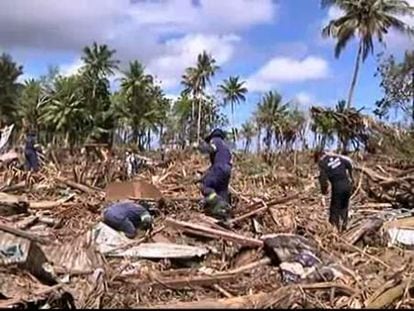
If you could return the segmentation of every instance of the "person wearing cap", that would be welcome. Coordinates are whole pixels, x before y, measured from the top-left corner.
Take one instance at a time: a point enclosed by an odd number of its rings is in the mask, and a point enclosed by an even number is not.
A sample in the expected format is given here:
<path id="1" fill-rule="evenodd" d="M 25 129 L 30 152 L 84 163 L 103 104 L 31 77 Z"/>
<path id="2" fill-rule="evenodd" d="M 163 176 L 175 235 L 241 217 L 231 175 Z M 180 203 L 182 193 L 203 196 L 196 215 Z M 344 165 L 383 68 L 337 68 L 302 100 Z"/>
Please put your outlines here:
<path id="1" fill-rule="evenodd" d="M 325 195 L 328 193 L 328 180 L 331 185 L 331 197 L 329 213 L 329 222 L 338 228 L 339 231 L 345 231 L 348 221 L 348 211 L 353 185 L 353 164 L 351 158 L 341 155 L 333 154 L 322 151 L 315 152 L 315 160 L 318 164 L 320 173 L 319 180 L 322 194 Z"/>
<path id="2" fill-rule="evenodd" d="M 225 142 L 226 135 L 222 129 L 214 129 L 205 139 L 202 143 L 193 145 L 201 152 L 210 156 L 211 165 L 201 180 L 201 191 L 204 197 L 204 205 L 208 212 L 214 217 L 223 220 L 227 220 L 229 216 L 230 205 L 229 190 L 229 185 L 231 176 L 232 164 L 232 157 L 230 149 Z"/>
<path id="3" fill-rule="evenodd" d="M 34 131 L 30 131 L 27 136 L 24 152 L 26 162 L 26 166 L 27 170 L 32 171 L 37 171 L 39 168 L 38 154 L 37 151 L 39 147 L 36 143 L 36 135 Z"/>
<path id="4" fill-rule="evenodd" d="M 137 204 L 131 201 L 120 201 L 122 202 L 111 203 L 104 211 L 103 216 L 105 224 L 118 231 L 122 231 L 127 238 L 133 239 L 136 235 L 138 229 L 146 230 L 151 228 L 152 223 L 153 219 L 147 208 L 146 208 L 141 204 Z"/>

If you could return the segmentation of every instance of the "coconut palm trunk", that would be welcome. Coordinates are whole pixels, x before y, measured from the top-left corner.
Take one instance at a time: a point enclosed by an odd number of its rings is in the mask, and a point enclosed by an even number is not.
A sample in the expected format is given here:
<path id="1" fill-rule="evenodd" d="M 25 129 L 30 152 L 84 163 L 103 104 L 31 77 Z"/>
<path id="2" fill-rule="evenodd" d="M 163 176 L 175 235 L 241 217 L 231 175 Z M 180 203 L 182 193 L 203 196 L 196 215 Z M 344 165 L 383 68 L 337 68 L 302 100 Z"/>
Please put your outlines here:
<path id="1" fill-rule="evenodd" d="M 238 137 L 235 125 L 234 118 L 234 101 L 232 101 L 231 104 L 231 115 L 232 131 L 235 144 L 236 143 L 238 139 Z"/>
<path id="2" fill-rule="evenodd" d="M 413 92 L 412 97 L 412 128 L 414 128 L 414 70 L 412 73 L 412 88 Z"/>
<path id="3" fill-rule="evenodd" d="M 197 141 L 200 141 L 201 123 L 201 100 L 199 95 L 197 99 L 198 105 L 198 112 L 197 129 Z"/>
<path id="4" fill-rule="evenodd" d="M 352 100 L 356 84 L 358 76 L 360 66 L 362 59 L 362 52 L 363 44 L 361 40 L 359 44 L 356 60 L 355 65 L 355 66 L 351 83 L 348 97 L 347 106 L 348 109 L 351 108 L 352 104 Z"/>

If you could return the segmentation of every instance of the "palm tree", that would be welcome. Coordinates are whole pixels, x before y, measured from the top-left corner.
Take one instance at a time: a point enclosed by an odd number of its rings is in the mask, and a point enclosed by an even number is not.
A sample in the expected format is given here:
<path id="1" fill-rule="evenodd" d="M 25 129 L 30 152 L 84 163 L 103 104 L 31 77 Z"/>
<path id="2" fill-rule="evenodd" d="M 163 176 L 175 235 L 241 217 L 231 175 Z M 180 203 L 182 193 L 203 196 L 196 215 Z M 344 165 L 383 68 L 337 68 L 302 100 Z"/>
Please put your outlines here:
<path id="1" fill-rule="evenodd" d="M 360 66 L 374 50 L 374 39 L 376 38 L 380 43 L 384 43 L 384 37 L 392 28 L 403 33 L 414 34 L 414 29 L 400 19 L 403 15 L 414 16 L 414 8 L 410 6 L 408 2 L 404 0 L 322 0 L 322 7 L 328 7 L 335 6 L 344 12 L 342 16 L 329 22 L 327 26 L 323 28 L 322 33 L 323 37 L 331 37 L 336 39 L 335 57 L 339 57 L 341 53 L 354 36 L 358 38 L 359 42 L 354 71 L 349 91 L 347 103 L 347 107 L 350 108 Z"/>
<path id="2" fill-rule="evenodd" d="M 54 90 L 49 99 L 42 102 L 39 106 L 41 110 L 41 114 L 38 121 L 44 125 L 48 131 L 55 133 L 63 138 L 69 144 L 71 148 L 77 143 L 81 143 L 88 137 L 91 132 L 93 121 L 93 115 L 89 113 L 79 86 L 80 81 L 77 76 L 61 77 L 56 79 L 54 86 Z"/>
<path id="3" fill-rule="evenodd" d="M 190 123 L 192 116 L 193 101 L 192 101 L 186 96 L 180 96 L 174 103 L 172 112 L 176 119 L 176 127 L 178 131 L 175 134 L 171 133 L 172 136 L 177 137 L 179 143 L 182 148 L 184 148 L 188 132 L 190 131 L 191 124 Z"/>
<path id="4" fill-rule="evenodd" d="M 98 45 L 95 41 L 91 47 L 86 46 L 83 50 L 84 55 L 81 58 L 85 64 L 85 70 L 91 72 L 95 76 L 100 78 L 104 78 L 114 74 L 114 70 L 118 68 L 119 61 L 114 59 L 113 58 L 117 50 L 110 50 L 106 44 L 102 45 Z"/>
<path id="5" fill-rule="evenodd" d="M 132 128 L 133 134 L 141 150 L 144 149 L 145 143 L 149 149 L 151 143 L 151 133 L 155 133 L 162 132 L 163 124 L 166 118 L 169 107 L 169 102 L 165 97 L 165 95 L 159 86 L 154 84 L 154 80 L 152 76 L 145 73 L 145 70 L 141 63 L 135 61 L 130 63 L 128 71 L 124 72 L 121 81 L 121 90 L 123 101 L 118 102 L 117 111 L 117 116 L 121 117 Z"/>
<path id="6" fill-rule="evenodd" d="M 11 123 L 16 121 L 17 109 L 17 104 L 19 93 L 21 89 L 21 84 L 17 82 L 18 78 L 23 74 L 23 67 L 19 65 L 14 62 L 10 55 L 6 54 L 2 54 L 0 57 L 0 129 L 5 124 Z"/>
<path id="7" fill-rule="evenodd" d="M 19 112 L 22 122 L 22 127 L 26 129 L 30 128 L 31 129 L 39 130 L 38 122 L 37 121 L 40 116 L 40 112 L 39 108 L 47 102 L 48 97 L 42 87 L 41 81 L 33 79 L 25 80 L 24 87 L 22 93 L 20 97 Z"/>
<path id="8" fill-rule="evenodd" d="M 241 134 L 244 138 L 245 139 L 244 152 L 246 153 L 249 151 L 251 143 L 253 138 L 256 134 L 256 130 L 255 126 L 253 122 L 249 120 L 242 124 L 241 130 Z"/>
<path id="9" fill-rule="evenodd" d="M 244 87 L 245 81 L 240 81 L 238 76 L 234 77 L 232 76 L 226 80 L 219 86 L 219 90 L 224 96 L 224 100 L 225 104 L 230 103 L 231 107 L 232 123 L 232 131 L 236 130 L 235 129 L 234 116 L 234 108 L 235 104 L 239 104 L 240 102 L 244 102 L 246 99 L 245 95 L 248 91 L 246 87 Z M 235 132 L 235 138 L 237 141 L 237 132 Z"/>
<path id="10" fill-rule="evenodd" d="M 306 127 L 306 119 L 303 112 L 298 109 L 294 107 L 289 107 L 289 110 L 286 115 L 284 119 L 281 120 L 281 143 L 285 145 L 286 150 L 292 150 L 295 143 L 300 139 L 304 140 L 304 136 Z"/>
<path id="11" fill-rule="evenodd" d="M 347 147 L 349 142 L 350 134 L 349 136 L 348 130 L 344 124 L 341 124 L 340 120 L 335 120 L 335 130 L 338 140 L 338 151 L 342 146 L 342 151 L 345 152 L 347 151 Z M 340 100 L 336 105 L 334 111 L 338 114 L 346 114 L 348 110 L 346 107 L 346 101 L 344 100 Z"/>
<path id="12" fill-rule="evenodd" d="M 191 108 L 192 115 L 192 120 L 195 120 L 195 107 L 194 103 L 198 93 L 202 92 L 202 88 L 200 87 L 199 80 L 197 80 L 197 68 L 193 67 L 189 67 L 185 69 L 185 73 L 183 74 L 181 84 L 182 84 L 184 88 L 181 95 L 186 96 L 191 95 L 193 100 Z"/>
<path id="13" fill-rule="evenodd" d="M 200 140 L 201 122 L 202 100 L 203 93 L 206 87 L 210 82 L 219 68 L 216 64 L 216 60 L 204 50 L 202 53 L 198 55 L 196 67 L 191 67 L 187 68 L 185 74 L 183 75 L 183 79 L 182 83 L 185 87 L 182 95 L 187 95 L 191 93 L 193 96 L 193 100 L 197 101 L 198 107 L 197 130 L 197 140 Z"/>
<path id="14" fill-rule="evenodd" d="M 274 137 L 277 139 L 281 137 L 280 134 L 282 129 L 281 124 L 286 117 L 288 110 L 288 104 L 282 104 L 282 96 L 276 92 L 271 91 L 266 93 L 259 104 L 256 113 L 256 120 L 258 123 L 258 127 L 264 126 L 263 127 L 265 130 L 265 135 L 264 142 L 267 148 L 268 153 L 271 148 L 272 140 Z"/>
<path id="15" fill-rule="evenodd" d="M 149 88 L 152 84 L 152 77 L 145 74 L 143 65 L 138 60 L 130 63 L 127 71 L 123 72 L 123 76 L 121 79 L 121 92 L 124 96 L 125 102 L 122 103 L 122 107 L 118 107 L 118 111 L 127 122 L 132 129 L 134 138 L 138 144 L 140 149 L 143 149 L 143 137 L 145 133 L 143 130 L 143 117 L 148 110 L 147 106 L 148 102 L 147 98 L 149 94 Z"/>
<path id="16" fill-rule="evenodd" d="M 114 130 L 115 121 L 111 113 L 107 113 L 110 109 L 111 103 L 108 77 L 114 74 L 115 70 L 118 69 L 118 60 L 114 59 L 115 50 L 110 50 L 107 45 L 98 45 L 95 41 L 91 47 L 86 47 L 82 50 L 84 54 L 82 58 L 84 65 L 81 70 L 82 88 L 89 112 L 95 114 L 94 123 L 94 133 L 102 142 L 111 143 Z"/>
<path id="17" fill-rule="evenodd" d="M 324 148 L 333 142 L 334 138 L 336 123 L 335 119 L 329 114 L 323 113 L 323 108 L 317 107 L 311 107 L 311 117 L 312 119 L 311 130 L 314 134 L 315 138 L 315 142 L 318 148 Z"/>

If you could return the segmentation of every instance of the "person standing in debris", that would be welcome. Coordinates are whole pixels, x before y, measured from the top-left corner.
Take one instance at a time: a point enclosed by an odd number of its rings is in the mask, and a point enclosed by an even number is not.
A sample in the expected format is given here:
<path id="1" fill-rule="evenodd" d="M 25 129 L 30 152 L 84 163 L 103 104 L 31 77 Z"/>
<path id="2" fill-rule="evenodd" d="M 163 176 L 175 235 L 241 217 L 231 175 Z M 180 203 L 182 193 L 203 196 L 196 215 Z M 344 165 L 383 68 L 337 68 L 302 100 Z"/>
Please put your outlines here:
<path id="1" fill-rule="evenodd" d="M 27 170 L 36 172 L 39 168 L 38 151 L 39 146 L 36 143 L 36 135 L 34 131 L 30 131 L 27 136 L 24 153 L 25 154 L 26 166 Z"/>
<path id="2" fill-rule="evenodd" d="M 348 219 L 348 214 L 349 204 L 353 186 L 353 174 L 352 176 L 353 167 L 352 160 L 348 157 L 342 155 L 328 154 L 325 151 L 315 153 L 315 160 L 318 164 L 320 172 L 319 178 L 322 194 L 325 195 L 328 193 L 328 180 L 331 185 L 331 196 L 329 222 L 337 227 L 340 232 L 346 230 Z"/>
<path id="3" fill-rule="evenodd" d="M 229 218 L 230 206 L 229 189 L 228 191 L 231 176 L 232 162 L 232 158 L 231 151 L 225 142 L 226 134 L 220 129 L 215 129 L 205 139 L 201 144 L 195 144 L 194 147 L 204 154 L 209 154 L 211 163 L 211 165 L 201 180 L 201 190 L 204 197 L 204 206 L 209 214 L 216 218 L 223 220 L 227 220 Z"/>
<path id="4" fill-rule="evenodd" d="M 133 174 L 135 174 L 135 167 L 136 165 L 134 157 L 130 150 L 128 150 L 125 155 L 126 157 L 126 166 L 127 176 L 128 178 L 132 178 Z"/>
<path id="5" fill-rule="evenodd" d="M 124 233 L 127 238 L 133 239 L 136 235 L 138 229 L 146 230 L 150 228 L 152 224 L 152 217 L 148 210 L 143 206 L 141 204 L 137 204 L 131 201 L 123 201 L 121 202 L 117 202 L 110 205 L 104 210 L 103 216 L 105 224 L 116 230 Z"/>
<path id="6" fill-rule="evenodd" d="M 139 173 L 140 168 L 142 168 L 144 164 L 142 160 L 140 159 L 139 158 L 135 151 L 129 149 L 126 153 L 126 159 L 125 161 L 127 173 L 128 178 L 132 178 L 135 175 Z"/>

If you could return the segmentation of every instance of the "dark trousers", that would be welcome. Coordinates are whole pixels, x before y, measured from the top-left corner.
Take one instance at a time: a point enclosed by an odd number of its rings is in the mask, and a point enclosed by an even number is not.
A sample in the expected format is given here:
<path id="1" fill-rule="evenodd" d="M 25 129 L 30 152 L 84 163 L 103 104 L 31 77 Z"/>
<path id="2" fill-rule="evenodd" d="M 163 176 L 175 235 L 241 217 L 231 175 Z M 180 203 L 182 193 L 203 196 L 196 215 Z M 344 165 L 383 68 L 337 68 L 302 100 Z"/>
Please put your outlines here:
<path id="1" fill-rule="evenodd" d="M 343 181 L 332 185 L 332 192 L 331 196 L 330 209 L 329 222 L 337 227 L 339 231 L 343 231 L 347 229 L 346 228 L 348 221 L 349 204 L 352 193 L 352 188 L 351 184 L 347 181 Z"/>
<path id="2" fill-rule="evenodd" d="M 134 238 L 136 235 L 136 229 L 134 225 L 128 218 L 124 217 L 118 217 L 120 216 L 114 214 L 109 211 L 105 211 L 104 214 L 104 223 L 114 229 L 114 230 L 124 232 L 125 234 L 128 238 Z"/>
<path id="3" fill-rule="evenodd" d="M 38 161 L 38 156 L 36 152 L 37 151 L 26 150 L 25 152 L 26 166 L 27 170 L 32 171 L 30 170 L 37 171 L 38 169 L 39 164 Z"/>
<path id="4" fill-rule="evenodd" d="M 224 200 L 228 203 L 230 203 L 229 193 L 228 189 L 230 181 L 231 173 L 231 166 L 227 165 L 212 165 L 208 170 L 204 176 L 202 180 L 202 192 L 205 197 L 209 196 L 210 194 L 214 192 Z"/>

